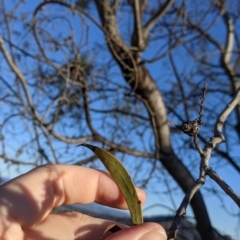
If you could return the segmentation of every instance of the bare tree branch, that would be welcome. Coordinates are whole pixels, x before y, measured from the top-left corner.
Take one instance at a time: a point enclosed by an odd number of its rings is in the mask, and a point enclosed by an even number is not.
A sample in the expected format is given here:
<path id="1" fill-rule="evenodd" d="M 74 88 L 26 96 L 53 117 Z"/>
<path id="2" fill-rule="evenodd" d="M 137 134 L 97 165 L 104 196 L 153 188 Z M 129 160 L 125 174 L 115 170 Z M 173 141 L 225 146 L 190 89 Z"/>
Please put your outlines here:
<path id="1" fill-rule="evenodd" d="M 209 167 L 206 170 L 206 174 L 216 182 L 229 197 L 237 204 L 240 209 L 240 196 L 238 196 L 230 186 L 222 179 L 221 178 L 218 174 Z"/>
<path id="2" fill-rule="evenodd" d="M 186 194 L 176 216 L 174 230 L 179 224 L 190 203 L 195 216 L 197 229 L 203 240 L 216 240 L 215 234 L 209 216 L 211 209 L 207 209 L 205 203 L 211 195 L 221 196 L 224 204 L 227 194 L 238 203 L 238 196 L 209 168 L 210 157 L 218 159 L 218 168 L 232 165 L 238 172 L 238 137 L 240 124 L 237 111 L 226 120 L 226 116 L 219 118 L 219 113 L 239 88 L 239 32 L 236 26 L 240 18 L 239 2 L 233 0 L 235 7 L 228 10 L 226 1 L 208 1 L 204 3 L 187 0 L 174 3 L 166 0 L 162 1 L 134 0 L 124 1 L 112 0 L 95 1 L 86 9 L 81 8 L 79 3 L 75 5 L 73 1 L 41 1 L 37 3 L 26 0 L 16 0 L 10 6 L 7 0 L 0 0 L 3 10 L 1 34 L 3 39 L 0 44 L 2 58 L 0 84 L 0 146 L 2 165 L 10 168 L 15 163 L 19 169 L 26 163 L 35 166 L 48 162 L 61 163 L 91 164 L 95 157 L 84 159 L 80 151 L 75 150 L 74 145 L 90 141 L 118 154 L 130 168 L 131 174 L 139 184 L 154 188 L 158 194 L 167 194 L 171 200 L 167 203 L 176 202 L 181 190 Z M 198 128 L 202 122 L 202 108 L 204 97 L 202 97 L 199 114 L 196 119 L 199 97 L 196 89 L 206 80 L 208 81 L 209 97 L 204 108 L 204 127 L 198 137 Z M 208 175 L 217 181 L 224 192 L 214 184 L 207 195 L 198 191 Z M 169 128 L 169 122 L 181 122 L 188 121 L 186 132 L 191 138 L 182 134 L 175 128 Z M 198 172 L 194 144 L 201 157 L 200 173 Z M 217 118 L 219 121 L 212 139 L 208 140 Z M 35 7 L 35 12 L 28 11 L 25 7 L 28 3 Z M 226 139 L 226 148 L 217 146 Z M 237 215 L 238 205 L 234 206 L 233 215 Z M 198 181 L 194 179 L 195 174 L 199 174 Z M 227 211 L 227 206 L 218 210 Z M 234 178 L 238 177 L 236 172 Z"/>
<path id="3" fill-rule="evenodd" d="M 165 4 L 160 8 L 158 10 L 149 20 L 145 25 L 143 31 L 144 29 L 144 38 L 147 39 L 147 37 L 149 33 L 149 32 L 154 25 L 161 17 L 165 15 L 167 11 L 171 6 L 173 4 L 174 0 L 166 0 Z"/>
<path id="4" fill-rule="evenodd" d="M 133 35 L 136 39 L 136 43 L 132 43 L 135 45 L 137 42 L 137 46 L 139 50 L 140 51 L 141 51 L 145 49 L 147 45 L 146 43 L 146 39 L 144 39 L 143 31 L 142 20 L 142 13 L 140 9 L 140 4 L 138 0 L 134 0 L 133 6 L 135 19 L 134 20 L 134 35 Z"/>
<path id="5" fill-rule="evenodd" d="M 186 194 L 180 206 L 177 211 L 176 215 L 169 230 L 168 236 L 168 240 L 173 240 L 176 238 L 179 226 L 181 222 L 182 217 L 186 214 L 186 209 L 190 202 L 192 198 L 200 188 L 204 184 L 206 179 L 206 175 L 209 175 L 235 202 L 240 207 L 240 198 L 217 174 L 217 173 L 212 170 L 209 166 L 209 162 L 211 157 L 211 153 L 218 144 L 222 143 L 225 139 L 222 133 L 222 129 L 225 122 L 227 118 L 240 101 L 240 88 L 237 93 L 230 103 L 228 104 L 219 116 L 215 125 L 214 136 L 205 146 L 203 151 L 200 147 L 197 142 L 197 134 L 194 135 L 194 139 L 196 147 L 201 157 L 200 170 L 199 178 L 198 178 L 193 186 L 189 190 Z"/>

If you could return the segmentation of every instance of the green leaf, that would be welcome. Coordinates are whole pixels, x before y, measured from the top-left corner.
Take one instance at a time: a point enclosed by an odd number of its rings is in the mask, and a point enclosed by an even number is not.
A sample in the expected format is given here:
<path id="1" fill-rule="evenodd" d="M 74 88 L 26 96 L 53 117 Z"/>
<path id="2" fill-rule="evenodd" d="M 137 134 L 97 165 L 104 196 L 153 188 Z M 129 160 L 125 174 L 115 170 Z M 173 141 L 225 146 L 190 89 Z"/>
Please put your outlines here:
<path id="1" fill-rule="evenodd" d="M 77 146 L 84 146 L 88 148 L 93 151 L 102 162 L 113 178 L 117 184 L 123 195 L 125 199 L 129 209 L 131 216 L 133 225 L 137 225 L 143 223 L 142 211 L 140 199 L 139 201 L 136 191 L 135 186 L 130 176 L 127 171 L 118 159 L 110 153 L 103 149 L 89 144 L 81 144 Z"/>

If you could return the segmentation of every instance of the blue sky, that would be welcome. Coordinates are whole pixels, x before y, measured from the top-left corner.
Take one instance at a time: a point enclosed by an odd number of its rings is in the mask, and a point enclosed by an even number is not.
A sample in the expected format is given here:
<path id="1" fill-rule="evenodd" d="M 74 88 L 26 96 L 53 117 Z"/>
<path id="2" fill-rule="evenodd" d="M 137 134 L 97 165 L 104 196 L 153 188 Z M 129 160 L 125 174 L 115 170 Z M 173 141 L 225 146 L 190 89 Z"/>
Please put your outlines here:
<path id="1" fill-rule="evenodd" d="M 149 209 L 143 212 L 148 215 L 159 213 L 164 215 L 174 213 L 168 209 L 163 207 L 165 205 L 174 210 L 174 204 L 178 207 L 183 197 L 181 190 L 176 192 L 178 193 L 174 196 L 175 204 L 171 203 L 169 195 L 163 193 L 167 190 L 166 185 L 166 181 L 171 182 L 171 188 L 178 187 L 162 168 L 161 164 L 158 164 L 159 171 L 156 173 L 162 174 L 159 178 L 154 178 L 147 192 L 148 196 L 148 200 L 144 208 Z M 239 230 L 235 231 L 238 224 L 238 219 L 227 214 L 223 208 L 220 201 L 212 194 L 208 191 L 214 186 L 218 191 L 223 192 L 208 178 L 206 183 L 201 190 L 207 197 L 205 201 L 212 221 L 213 226 L 217 228 L 220 232 L 234 236 L 236 240 L 239 236 Z M 89 25 L 89 31 L 88 46 L 84 46 L 84 52 L 88 52 L 88 57 L 96 62 L 102 63 L 106 61 L 108 57 L 101 52 L 95 52 L 91 49 L 96 45 L 104 42 L 103 36 L 100 30 L 94 26 L 93 22 L 87 21 Z M 223 166 L 219 164 L 218 159 L 213 158 L 211 164 L 221 177 L 226 180 L 231 187 L 240 194 L 239 184 L 240 178 L 236 171 L 231 167 L 227 165 Z M 153 76 L 158 80 L 164 71 L 164 77 L 159 82 L 159 87 L 167 89 L 172 87 L 172 83 L 176 80 L 171 76 L 172 69 L 168 67 L 159 70 L 159 62 L 147 65 Z M 22 134 L 13 139 L 9 134 L 9 143 L 7 151 L 14 156 L 16 150 L 21 144 L 25 135 L 24 130 L 25 129 L 22 122 L 16 119 L 13 128 L 8 130 L 15 131 Z M 2 176 L 12 178 L 31 169 L 31 167 L 10 166 L 1 162 L 0 169 Z M 176 60 L 182 75 L 192 74 L 188 70 L 189 61 L 185 57 L 181 49 L 176 52 Z M 75 146 L 70 146 L 69 152 L 78 158 L 82 157 L 89 156 L 89 152 Z M 74 24 L 76 31 L 76 39 L 81 40 L 82 29 L 79 28 L 80 22 L 76 15 L 72 17 L 69 13 Z M 26 1 L 21 10 L 31 12 L 40 1 Z M 232 200 L 227 197 L 223 199 L 230 212 L 239 213 L 235 205 Z M 126 156 L 124 162 L 129 172 L 136 163 L 134 158 Z M 144 54 L 145 59 L 155 54 L 156 46 L 154 42 Z M 215 102 L 219 99 L 207 98 L 206 105 L 216 105 L 215 110 L 222 110 Z M 174 143 L 177 147 L 182 138 L 188 138 L 183 134 L 173 138 Z M 232 155 L 239 156 L 238 146 L 232 145 Z M 113 68 L 111 72 L 112 76 L 119 74 L 119 68 Z M 197 168 L 199 157 L 197 153 L 190 156 L 195 159 Z M 54 146 L 61 151 L 61 143 L 55 141 Z M 9 73 L 5 72 L 5 78 L 13 79 L 13 75 Z M 107 107 L 101 102 L 93 107 L 100 108 Z M 147 132 L 145 137 L 150 139 L 149 142 L 154 141 L 151 138 L 151 132 Z M 29 68 L 35 63 L 28 59 L 26 64 Z M 216 30 L 220 37 L 224 35 L 223 30 L 217 29 Z M 187 216 L 193 216 L 191 208 L 188 208 Z M 188 155 L 183 147 L 181 150 L 182 154 L 186 155 L 186 162 Z M 99 162 L 95 162 L 95 166 L 102 169 L 103 167 Z M 6 63 L 2 60 L 0 64 L 2 68 L 5 68 Z M 22 28 L 21 24 L 16 24 L 15 29 Z M 55 11 L 53 7 L 46 9 L 50 12 Z M 96 12 L 91 11 L 93 16 L 97 17 Z M 118 78 L 115 79 L 121 84 L 122 79 Z M 134 179 L 138 184 L 139 175 Z M 58 29 L 58 33 L 66 27 L 62 25 L 62 29 Z M 194 171 L 194 176 L 197 177 L 198 171 Z M 5 105 L 2 111 L 8 111 Z M 22 68 L 26 62 L 22 60 Z M 159 192 L 159 181 L 161 184 L 161 189 Z M 12 3 L 9 0 L 7 7 Z M 26 139 L 28 138 L 30 134 L 26 134 Z M 134 145 L 138 146 L 142 144 L 138 143 Z M 53 55 L 54 58 L 61 56 Z M 16 43 L 21 40 L 16 39 Z M 104 130 L 100 130 L 104 135 Z M 34 148 L 29 150 L 34 152 Z M 145 168 L 149 167 L 146 163 Z M 223 99 L 224 102 L 229 99 Z M 173 121 L 176 119 L 168 119 Z M 96 124 L 101 124 L 96 121 Z M 65 160 L 68 160 L 67 155 Z M 141 173 L 144 174 L 144 169 Z M 121 28 L 125 27 L 123 24 Z M 204 130 L 204 126 L 201 128 Z M 151 206 L 155 207 L 149 208 Z"/>

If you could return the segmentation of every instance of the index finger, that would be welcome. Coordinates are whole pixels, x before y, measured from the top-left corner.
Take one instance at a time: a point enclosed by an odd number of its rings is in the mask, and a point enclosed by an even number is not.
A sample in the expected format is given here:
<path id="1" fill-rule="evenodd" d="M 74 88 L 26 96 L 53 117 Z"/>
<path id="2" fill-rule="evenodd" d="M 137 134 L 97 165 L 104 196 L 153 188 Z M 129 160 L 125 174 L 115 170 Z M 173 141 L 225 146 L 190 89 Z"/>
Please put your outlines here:
<path id="1" fill-rule="evenodd" d="M 65 204 L 84 203 L 82 204 L 90 203 L 94 201 L 104 205 L 126 209 L 127 206 L 121 194 L 119 189 L 113 179 L 106 173 L 96 170 L 77 166 L 63 165 L 46 165 L 35 169 L 17 178 L 2 186 L 0 190 L 0 204 L 7 209 L 7 213 L 16 220 L 24 227 L 29 227 L 43 220 L 52 210 L 55 207 Z M 145 195 L 142 191 L 138 189 L 138 195 L 141 202 L 145 202 Z"/>

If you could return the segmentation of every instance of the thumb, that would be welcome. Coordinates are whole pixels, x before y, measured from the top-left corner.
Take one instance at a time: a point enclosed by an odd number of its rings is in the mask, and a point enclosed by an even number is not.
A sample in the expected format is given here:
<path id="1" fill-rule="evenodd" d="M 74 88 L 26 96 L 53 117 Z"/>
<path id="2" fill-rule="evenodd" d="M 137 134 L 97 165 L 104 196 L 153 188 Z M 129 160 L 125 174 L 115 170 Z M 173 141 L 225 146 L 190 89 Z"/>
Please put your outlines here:
<path id="1" fill-rule="evenodd" d="M 107 240 L 124 240 L 128 239 L 135 240 L 167 240 L 167 236 L 165 231 L 163 227 L 160 225 L 156 223 L 144 223 L 139 225 L 124 229 L 112 234 L 106 238 L 104 239 Z"/>

